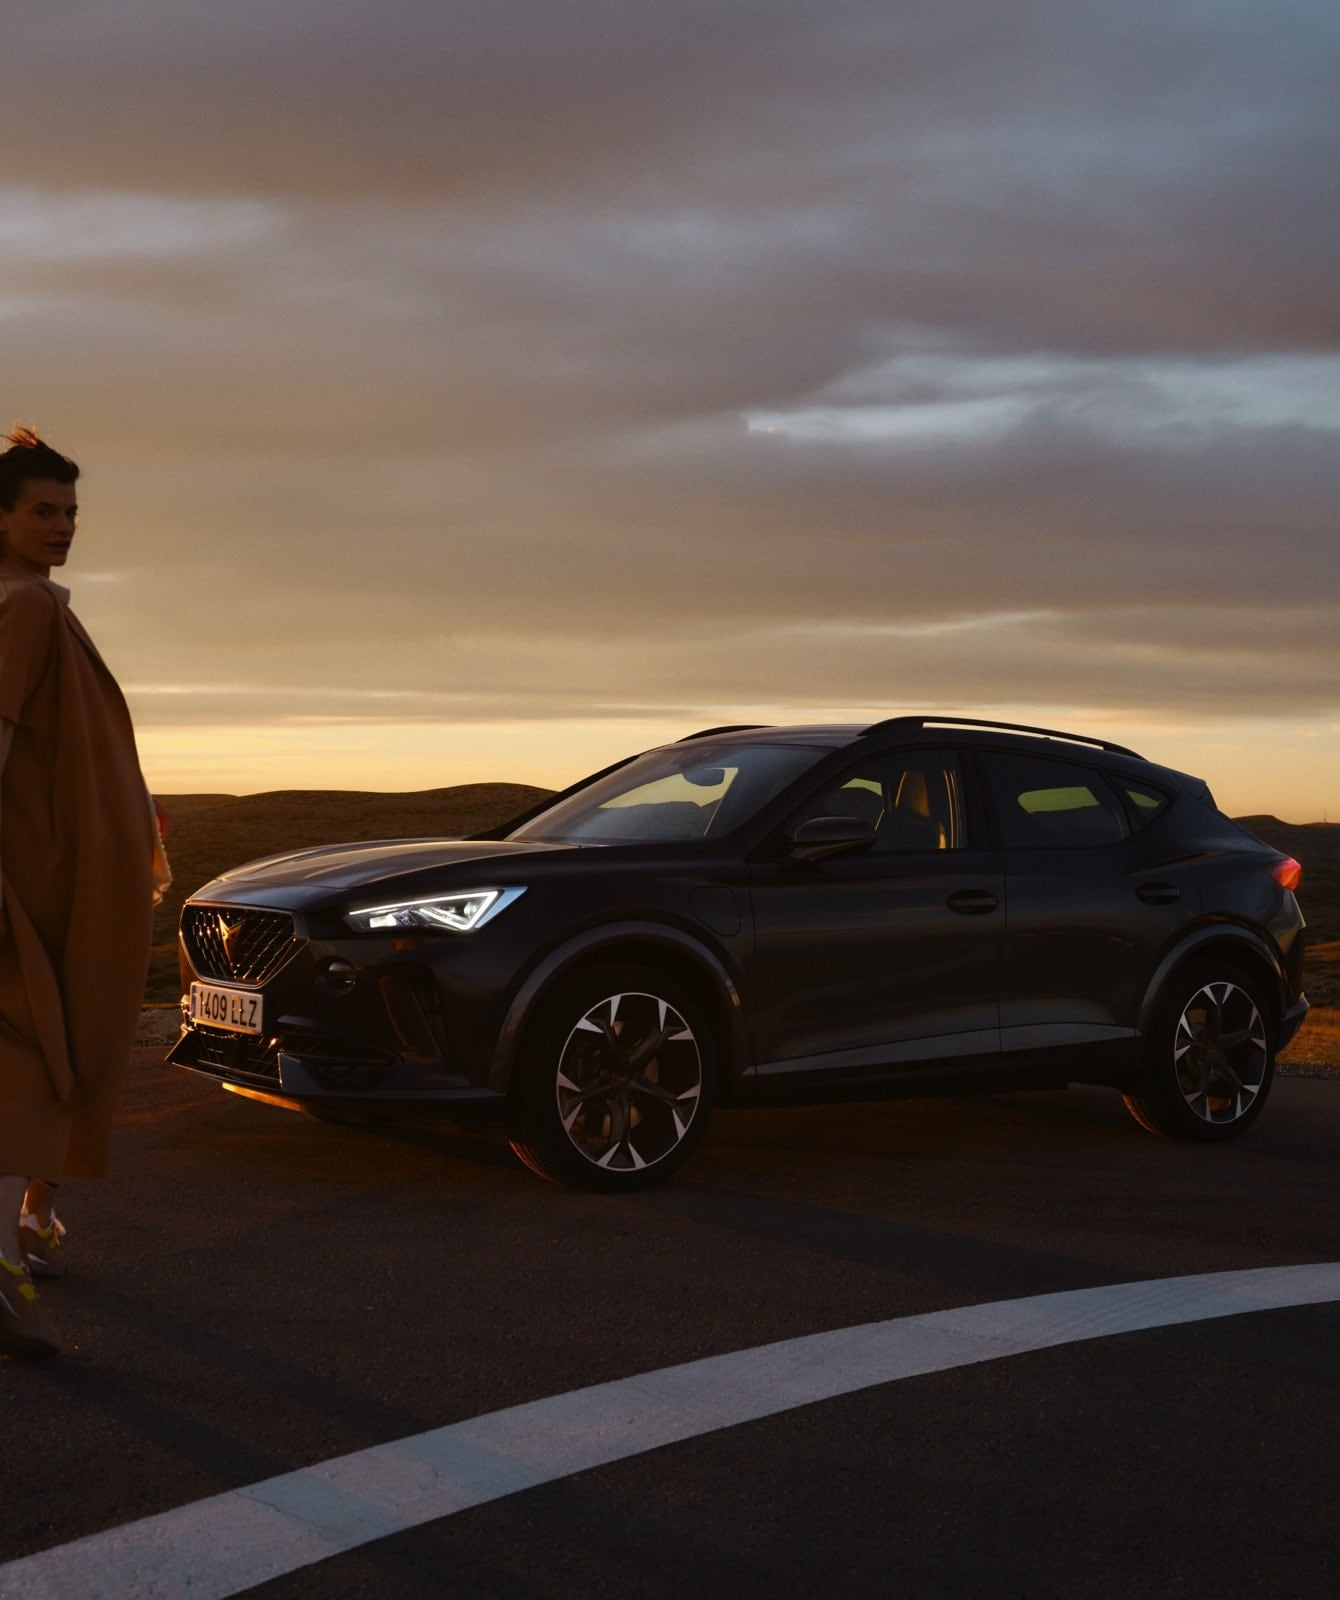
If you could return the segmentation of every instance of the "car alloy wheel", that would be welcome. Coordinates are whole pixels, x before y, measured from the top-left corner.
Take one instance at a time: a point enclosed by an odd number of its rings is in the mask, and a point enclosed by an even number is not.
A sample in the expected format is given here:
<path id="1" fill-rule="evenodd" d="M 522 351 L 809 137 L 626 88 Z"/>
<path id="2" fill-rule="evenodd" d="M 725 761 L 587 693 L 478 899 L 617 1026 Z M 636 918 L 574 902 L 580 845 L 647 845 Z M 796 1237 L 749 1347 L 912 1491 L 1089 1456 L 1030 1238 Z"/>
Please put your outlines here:
<path id="1" fill-rule="evenodd" d="M 711 1028 L 693 994 L 673 980 L 645 969 L 626 968 L 591 974 L 560 990 L 543 1008 L 529 1033 L 511 1100 L 509 1131 L 514 1150 L 535 1170 L 548 1177 L 594 1189 L 617 1190 L 641 1187 L 667 1176 L 686 1158 L 702 1133 L 714 1100 L 715 1054 Z"/>
<path id="2" fill-rule="evenodd" d="M 599 1000 L 574 1026 L 563 1049 L 555 1079 L 559 1120 L 574 1149 L 583 1157 L 612 1172 L 640 1170 L 664 1159 L 686 1138 L 700 1103 L 703 1083 L 701 1054 L 691 1025 L 665 998 L 643 993 L 617 993 Z"/>
<path id="3" fill-rule="evenodd" d="M 1255 982 L 1233 967 L 1209 960 L 1187 964 L 1173 976 L 1156 1005 L 1139 1081 L 1124 1098 L 1128 1110 L 1146 1129 L 1166 1137 L 1207 1141 L 1228 1139 L 1248 1128 L 1263 1109 L 1274 1077 L 1274 1024 Z"/>
<path id="4" fill-rule="evenodd" d="M 1187 1002 L 1178 1021 L 1173 1051 L 1177 1084 L 1187 1105 L 1193 1113 L 1212 1125 L 1237 1122 L 1250 1108 L 1265 1085 L 1269 1068 L 1269 1042 L 1265 1023 L 1251 994 L 1238 984 L 1226 980 L 1204 984 Z"/>

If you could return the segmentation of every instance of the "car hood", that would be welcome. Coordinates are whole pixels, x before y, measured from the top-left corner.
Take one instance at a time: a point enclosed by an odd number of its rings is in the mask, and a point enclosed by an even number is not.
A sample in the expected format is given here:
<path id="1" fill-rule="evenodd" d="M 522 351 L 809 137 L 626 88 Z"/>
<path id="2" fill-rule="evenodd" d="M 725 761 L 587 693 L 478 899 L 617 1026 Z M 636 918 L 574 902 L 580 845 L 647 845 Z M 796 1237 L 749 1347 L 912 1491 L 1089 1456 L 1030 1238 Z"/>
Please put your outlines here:
<path id="1" fill-rule="evenodd" d="M 190 898 L 215 903 L 256 904 L 295 910 L 330 903 L 374 889 L 411 893 L 432 893 L 438 888 L 473 887 L 482 874 L 497 874 L 503 882 L 515 882 L 518 867 L 530 856 L 582 848 L 566 844 L 438 839 L 413 839 L 377 841 L 320 847 L 263 858 L 234 868 L 199 888 Z M 472 869 L 469 885 L 454 868 Z"/>

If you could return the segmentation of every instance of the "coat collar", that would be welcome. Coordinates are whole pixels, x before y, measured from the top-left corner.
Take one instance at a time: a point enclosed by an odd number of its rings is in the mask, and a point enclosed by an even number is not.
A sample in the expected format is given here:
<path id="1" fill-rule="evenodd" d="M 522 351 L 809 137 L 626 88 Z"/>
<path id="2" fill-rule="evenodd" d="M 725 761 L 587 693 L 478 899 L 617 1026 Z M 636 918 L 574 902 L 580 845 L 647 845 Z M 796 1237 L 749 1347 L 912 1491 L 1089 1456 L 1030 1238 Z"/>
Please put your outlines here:
<path id="1" fill-rule="evenodd" d="M 0 556 L 0 577 L 25 580 L 52 591 L 61 603 L 61 610 L 68 628 L 97 665 L 105 670 L 105 665 L 95 645 L 69 604 L 71 593 L 69 589 L 7 558 Z"/>
<path id="2" fill-rule="evenodd" d="M 72 591 L 48 577 L 43 577 L 29 568 L 5 556 L 0 556 L 0 575 L 13 578 L 22 578 L 54 591 L 64 605 L 68 607 Z"/>

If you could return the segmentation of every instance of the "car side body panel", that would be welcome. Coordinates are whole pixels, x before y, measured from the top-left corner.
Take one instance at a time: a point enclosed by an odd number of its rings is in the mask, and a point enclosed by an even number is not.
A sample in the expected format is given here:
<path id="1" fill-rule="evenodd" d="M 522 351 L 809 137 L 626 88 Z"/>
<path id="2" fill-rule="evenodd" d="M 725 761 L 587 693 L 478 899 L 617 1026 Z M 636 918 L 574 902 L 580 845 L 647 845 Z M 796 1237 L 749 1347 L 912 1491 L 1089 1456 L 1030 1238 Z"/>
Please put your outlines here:
<path id="1" fill-rule="evenodd" d="M 1202 783 L 1117 750 L 998 731 L 903 728 L 831 728 L 749 730 L 736 738 L 813 750 L 812 765 L 722 837 L 644 845 L 507 839 L 403 840 L 303 851 L 237 868 L 199 890 L 188 906 L 231 923 L 250 910 L 293 918 L 294 950 L 263 983 L 266 1039 L 231 1038 L 205 1025 L 185 1029 L 172 1058 L 249 1092 L 269 1083 L 292 1103 L 506 1104 L 532 1019 L 561 986 L 596 964 L 662 967 L 692 987 L 718 1025 L 722 1100 L 876 1097 L 1084 1082 L 1123 1084 L 1137 1068 L 1158 998 L 1183 962 L 1214 954 L 1255 976 L 1283 1045 L 1307 1010 L 1301 987 L 1304 927 L 1295 897 L 1271 875 L 1283 858 L 1216 810 Z M 786 825 L 800 801 L 868 755 L 949 749 L 961 762 L 966 825 L 958 848 L 916 848 L 803 861 L 785 852 Z M 990 751 L 1021 753 L 1102 773 L 1128 814 L 1129 837 L 1079 848 L 1005 848 L 983 771 Z M 344 917 L 351 908 L 488 887 L 525 891 L 480 932 L 458 933 L 418 926 L 355 933 Z M 1128 786 L 1137 780 L 1162 792 L 1167 805 L 1152 817 L 1138 814 Z M 182 936 L 182 981 L 228 982 L 227 974 L 198 970 Z"/>

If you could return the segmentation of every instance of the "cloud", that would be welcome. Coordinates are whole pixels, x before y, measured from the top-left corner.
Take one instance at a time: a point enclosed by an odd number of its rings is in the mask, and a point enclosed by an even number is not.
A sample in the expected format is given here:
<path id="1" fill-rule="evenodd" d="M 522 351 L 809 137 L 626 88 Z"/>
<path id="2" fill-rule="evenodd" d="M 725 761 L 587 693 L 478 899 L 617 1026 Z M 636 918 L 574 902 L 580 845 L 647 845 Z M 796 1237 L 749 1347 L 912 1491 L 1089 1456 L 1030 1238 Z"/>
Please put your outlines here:
<path id="1" fill-rule="evenodd" d="M 1033 420 L 1072 422 L 1099 435 L 1179 449 L 1186 441 L 1239 431 L 1294 428 L 1340 434 L 1340 352 L 1188 360 L 1155 356 L 1092 358 L 1040 351 L 1004 356 L 912 351 L 834 382 L 796 411 L 752 414 L 747 423 L 753 431 L 815 441 L 900 444 L 938 441 L 950 446 L 1004 433 Z"/>
<path id="2" fill-rule="evenodd" d="M 100 263 L 207 255 L 240 243 L 252 244 L 270 229 L 272 209 L 253 201 L 198 201 L 113 191 L 64 195 L 5 188 L 0 189 L 0 260 L 10 269 L 85 261 Z"/>
<path id="3" fill-rule="evenodd" d="M 8 403 L 85 462 L 85 524 L 70 573 L 81 606 L 150 723 L 325 717 L 630 716 L 735 703 L 847 708 L 895 703 L 1072 703 L 1149 717 L 1334 713 L 1340 676 L 1328 615 L 1340 586 L 1332 529 L 1340 491 L 1335 79 L 1340 33 L 1333 7 L 1303 0 L 951 3 L 911 12 L 866 0 L 702 0 L 355 4 L 76 3 L 20 6 L 7 36 L 6 163 L 0 229 Z M 121 579 L 80 592 L 80 561 Z"/>

